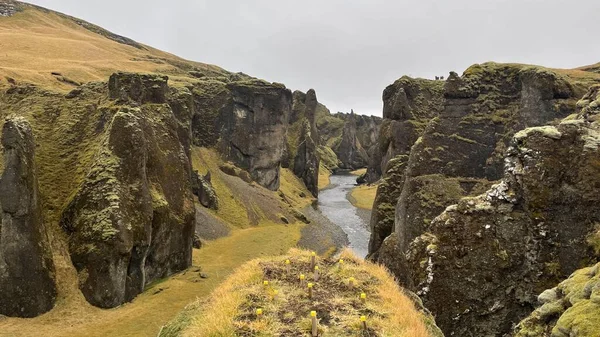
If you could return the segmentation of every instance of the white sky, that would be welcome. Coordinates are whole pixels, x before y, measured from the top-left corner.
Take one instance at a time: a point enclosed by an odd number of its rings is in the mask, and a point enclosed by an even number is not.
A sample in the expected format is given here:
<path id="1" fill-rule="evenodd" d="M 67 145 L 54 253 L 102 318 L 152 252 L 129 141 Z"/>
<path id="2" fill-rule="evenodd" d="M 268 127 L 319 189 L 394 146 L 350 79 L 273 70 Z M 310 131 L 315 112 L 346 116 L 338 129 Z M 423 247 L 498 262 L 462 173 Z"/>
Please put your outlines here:
<path id="1" fill-rule="evenodd" d="M 103 27 L 113 32 L 191 60 L 215 64 L 231 71 L 240 71 L 270 81 L 285 83 L 288 88 L 305 91 L 312 87 L 317 91 L 318 99 L 332 110 L 348 112 L 352 107 L 356 113 L 381 115 L 381 95 L 384 88 L 403 75 L 430 78 L 453 71 L 460 73 L 470 65 L 487 61 L 528 63 L 560 68 L 571 68 L 600 62 L 600 1 L 596 0 L 307 0 L 300 1 L 282 0 L 110 0 L 99 1 L 79 0 L 30 0 L 29 2 L 75 16 Z"/>

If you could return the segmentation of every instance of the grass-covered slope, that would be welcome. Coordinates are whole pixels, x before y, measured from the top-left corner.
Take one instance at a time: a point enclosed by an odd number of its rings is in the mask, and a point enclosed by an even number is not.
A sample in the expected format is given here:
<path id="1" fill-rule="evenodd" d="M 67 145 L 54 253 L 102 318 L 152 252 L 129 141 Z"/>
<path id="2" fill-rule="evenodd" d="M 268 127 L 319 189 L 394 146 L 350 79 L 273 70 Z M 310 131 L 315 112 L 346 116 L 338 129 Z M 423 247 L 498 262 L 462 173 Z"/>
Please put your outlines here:
<path id="1" fill-rule="evenodd" d="M 56 90 L 69 91 L 78 84 L 93 81 L 106 80 L 110 74 L 120 71 L 167 74 L 174 83 L 188 83 L 196 77 L 206 77 L 229 76 L 228 72 L 216 66 L 188 61 L 173 55 L 116 35 L 82 20 L 35 6 L 8 0 L 0 0 L 0 5 L 15 3 L 18 11 L 9 17 L 0 17 L 0 42 L 2 54 L 0 58 L 0 86 L 7 86 L 10 82 L 25 83 L 32 83 Z"/>
<path id="2" fill-rule="evenodd" d="M 348 251 L 341 253 L 342 264 L 338 259 L 316 259 L 320 277 L 315 281 L 310 266 L 311 252 L 293 249 L 283 256 L 253 260 L 240 268 L 212 293 L 207 300 L 194 302 L 176 319 L 162 329 L 161 336 L 309 336 L 311 328 L 311 311 L 315 311 L 317 316 L 319 336 L 400 336 L 420 337 L 437 335 L 432 319 L 419 312 L 409 297 L 405 295 L 391 276 L 381 267 L 357 258 Z M 308 282 L 313 284 L 312 299 L 308 295 Z M 361 315 L 366 317 L 367 329 L 361 324 Z M 350 278 L 354 278 L 354 287 L 349 284 Z M 298 277 L 302 274 L 306 275 L 304 282 Z M 364 302 L 360 299 L 363 293 L 367 296 Z M 262 310 L 262 314 L 257 315 L 257 309 Z M 290 260 L 289 268 L 284 262 Z"/>

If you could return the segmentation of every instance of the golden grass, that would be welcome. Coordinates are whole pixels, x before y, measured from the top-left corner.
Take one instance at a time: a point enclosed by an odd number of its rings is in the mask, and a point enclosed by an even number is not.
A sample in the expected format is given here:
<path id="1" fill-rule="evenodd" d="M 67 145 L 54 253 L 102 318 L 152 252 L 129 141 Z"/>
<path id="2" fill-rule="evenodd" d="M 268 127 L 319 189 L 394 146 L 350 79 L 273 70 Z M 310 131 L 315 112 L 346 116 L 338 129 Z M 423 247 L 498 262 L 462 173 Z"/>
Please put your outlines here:
<path id="1" fill-rule="evenodd" d="M 282 168 L 280 172 L 280 186 L 279 191 L 285 195 L 285 197 L 289 202 L 291 206 L 297 209 L 301 209 L 311 204 L 314 199 L 311 194 L 306 188 L 303 182 L 289 169 Z"/>
<path id="2" fill-rule="evenodd" d="M 356 207 L 368 210 L 372 210 L 373 204 L 376 196 L 377 190 L 378 185 L 375 184 L 371 185 L 361 185 L 353 188 L 349 196 L 349 201 Z"/>
<path id="3" fill-rule="evenodd" d="M 151 73 L 161 73 L 170 75 L 172 81 L 183 83 L 190 81 L 189 75 L 174 64 L 184 64 L 188 67 L 194 67 L 214 74 L 227 72 L 216 66 L 188 61 L 162 51 L 146 46 L 146 50 L 119 43 L 92 32 L 78 25 L 68 17 L 51 12 L 43 12 L 37 9 L 29 7 L 13 16 L 0 18 L 0 44 L 2 48 L 0 55 L 0 85 L 6 85 L 6 75 L 20 82 L 27 82 L 62 91 L 72 90 L 72 85 L 60 81 L 50 72 L 57 72 L 70 79 L 80 83 L 92 81 L 105 81 L 111 73 L 125 71 Z"/>
<path id="4" fill-rule="evenodd" d="M 247 228 L 253 226 L 258 222 L 265 221 L 278 221 L 282 215 L 288 217 L 290 223 L 294 221 L 290 212 L 290 207 L 300 209 L 309 205 L 314 200 L 300 179 L 293 174 L 289 169 L 281 169 L 280 190 L 275 192 L 266 189 L 254 183 L 250 185 L 244 182 L 240 178 L 228 176 L 218 168 L 223 162 L 216 150 L 212 149 L 193 147 L 192 152 L 192 160 L 193 168 L 203 175 L 210 170 L 212 184 L 216 191 L 219 201 L 219 209 L 215 211 L 208 210 L 214 215 L 234 227 L 241 228 Z M 284 196 L 283 200 L 280 194 Z"/>
<path id="5" fill-rule="evenodd" d="M 218 195 L 219 203 L 219 211 L 215 211 L 208 210 L 226 222 L 236 227 L 243 228 L 251 227 L 251 224 L 245 206 L 228 186 L 222 178 L 223 173 L 219 170 L 219 165 L 222 161 L 218 153 L 212 149 L 192 147 L 192 161 L 193 169 L 198 171 L 200 175 L 205 175 L 209 170 L 211 173 L 211 182 Z"/>
<path id="6" fill-rule="evenodd" d="M 350 172 L 350 174 L 357 176 L 360 176 L 366 173 L 367 172 L 367 168 L 363 168 L 361 169 L 355 170 Z"/>
<path id="7" fill-rule="evenodd" d="M 114 309 L 104 310 L 93 307 L 85 302 L 77 302 L 63 303 L 50 312 L 33 319 L 6 318 L 0 321 L 0 336 L 43 336 L 47 337 L 64 336 L 155 336 L 164 324 L 175 317 L 185 306 L 195 299 L 205 297 L 238 267 L 249 260 L 260 257 L 280 254 L 295 246 L 300 237 L 300 231 L 303 225 L 286 226 L 269 223 L 264 223 L 257 227 L 232 231 L 231 236 L 209 242 L 200 250 L 194 250 L 192 267 L 186 271 L 151 286 L 133 301 Z M 199 279 L 198 266 L 209 275 L 209 279 Z"/>
<path id="8" fill-rule="evenodd" d="M 319 170 L 318 183 L 318 189 L 321 190 L 327 188 L 330 184 L 330 177 L 332 173 L 321 162 Z"/>
<path id="9" fill-rule="evenodd" d="M 273 257 L 254 260 L 241 267 L 210 295 L 208 301 L 199 301 L 189 306 L 185 314 L 179 317 L 163 330 L 162 336 L 226 336 L 251 335 L 255 336 L 304 335 L 310 330 L 309 312 L 316 309 L 320 324 L 319 328 L 322 336 L 355 336 L 361 333 L 360 315 L 367 315 L 370 335 L 402 337 L 422 337 L 429 336 L 423 317 L 415 308 L 411 300 L 404 295 L 396 282 L 384 268 L 358 258 L 347 249 L 340 254 L 345 261 L 342 267 L 330 258 L 318 261 L 322 275 L 319 281 L 314 282 L 314 301 L 307 298 L 305 286 L 297 280 L 297 274 L 304 273 L 310 280 L 311 274 L 308 270 L 310 252 L 292 248 L 286 256 Z M 367 304 L 362 304 L 358 298 L 361 291 L 367 294 Z M 356 278 L 356 288 L 350 288 L 346 282 L 351 277 Z M 291 260 L 291 271 L 287 271 L 284 262 L 287 258 Z M 259 317 L 255 314 L 257 308 L 263 309 L 263 316 Z M 262 280 L 269 280 L 269 285 L 265 287 Z"/>

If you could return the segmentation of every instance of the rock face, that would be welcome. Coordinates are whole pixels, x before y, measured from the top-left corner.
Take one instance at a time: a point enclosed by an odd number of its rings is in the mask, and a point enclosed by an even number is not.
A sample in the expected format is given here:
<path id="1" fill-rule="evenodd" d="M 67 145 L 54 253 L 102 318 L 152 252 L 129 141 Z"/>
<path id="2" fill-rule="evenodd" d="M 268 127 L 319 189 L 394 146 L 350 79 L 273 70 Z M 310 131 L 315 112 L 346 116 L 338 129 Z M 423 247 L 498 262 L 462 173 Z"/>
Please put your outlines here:
<path id="1" fill-rule="evenodd" d="M 539 307 L 518 325 L 515 331 L 515 337 L 568 337 L 599 336 L 600 328 L 597 323 L 600 312 L 600 263 L 594 266 L 581 269 L 572 274 L 568 279 L 562 282 L 556 287 L 545 291 L 538 296 Z"/>
<path id="2" fill-rule="evenodd" d="M 357 136 L 358 130 L 355 113 L 351 113 L 349 117 L 345 121 L 340 140 L 337 146 L 333 147 L 333 151 L 335 152 L 341 163 L 340 168 L 342 169 L 351 170 L 366 167 L 369 160 L 369 158 L 367 150 L 363 148 Z"/>
<path id="3" fill-rule="evenodd" d="M 315 91 L 311 89 L 304 95 L 298 92 L 294 93 L 293 117 L 290 121 L 294 121 L 289 130 L 287 146 L 289 155 L 294 157 L 292 169 L 295 175 L 302 179 L 308 189 L 314 197 L 318 197 L 318 177 L 319 173 L 320 159 L 317 151 L 319 138 L 316 125 L 316 111 L 318 103 Z"/>
<path id="4" fill-rule="evenodd" d="M 27 121 L 18 117 L 6 119 L 2 134 L 2 145 L 4 149 L 4 170 L 0 179 L 0 203 L 1 207 L 0 242 L 0 315 L 24 317 L 34 317 L 48 311 L 53 307 L 56 295 L 56 289 L 54 277 L 54 266 L 42 215 L 34 157 L 35 147 L 32 131 Z"/>
<path id="5" fill-rule="evenodd" d="M 423 133 L 428 123 L 432 118 L 437 117 L 444 107 L 443 92 L 443 82 L 421 79 L 415 79 L 404 76 L 385 89 L 383 93 L 383 119 L 377 141 L 378 146 L 373 149 L 372 158 L 369 162 L 367 177 L 367 182 L 376 182 L 385 172 L 388 161 L 398 155 L 408 155 L 413 144 Z"/>
<path id="6" fill-rule="evenodd" d="M 520 129 L 567 116 L 575 112 L 576 96 L 570 84 L 558 74 L 541 68 L 490 63 L 469 67 L 461 78 L 453 72 L 445 83 L 443 94 L 443 110 L 429 122 L 421 137 L 412 145 L 406 169 L 401 178 L 401 192 L 394 190 L 399 197 L 396 207 L 394 226 L 400 247 L 403 252 L 412 240 L 427 230 L 429 223 L 448 206 L 455 203 L 464 196 L 473 196 L 482 193 L 495 181 L 501 178 L 503 156 L 511 136 Z M 386 226 L 378 225 L 381 220 L 389 217 L 390 211 L 372 220 L 374 254 L 380 243 L 376 239 L 386 236 L 376 232 L 378 226 L 388 230 Z M 397 107 L 388 111 L 391 116 L 402 115 L 410 104 L 404 104 L 403 91 L 399 90 Z"/>
<path id="7" fill-rule="evenodd" d="M 285 149 L 285 143 L 288 120 L 292 106 L 292 93 L 281 84 L 272 84 L 259 80 L 234 77 L 232 81 L 218 81 L 214 80 L 200 81 L 191 89 L 195 106 L 192 122 L 193 144 L 200 146 L 217 146 L 226 160 L 230 160 L 237 166 L 248 171 L 255 182 L 271 190 L 278 190 L 280 178 L 279 172 Z"/>
<path id="8" fill-rule="evenodd" d="M 420 79 L 413 79 L 405 76 L 386 88 L 383 94 L 384 108 L 383 114 L 384 118 L 381 126 L 377 145 L 374 149 L 366 176 L 366 182 L 375 182 L 384 174 L 379 186 L 371 217 L 371 226 L 370 251 L 374 260 L 380 259 L 377 252 L 385 238 L 389 236 L 393 231 L 395 219 L 395 206 L 402 190 L 404 182 L 404 173 L 412 146 L 423 133 L 428 122 L 443 110 L 443 82 Z M 397 265 L 390 268 L 397 269 Z"/>
<path id="9" fill-rule="evenodd" d="M 600 212 L 597 206 L 600 198 L 597 192 L 600 185 L 600 169 L 598 162 L 600 133 L 597 125 L 588 125 L 582 120 L 565 121 L 557 126 L 532 127 L 519 132 L 514 137 L 505 160 L 504 179 L 484 194 L 473 198 L 464 198 L 456 205 L 450 206 L 432 222 L 428 232 L 413 240 L 407 252 L 408 266 L 414 283 L 425 304 L 436 316 L 436 320 L 446 335 L 469 336 L 501 336 L 511 330 L 511 326 L 527 315 L 535 305 L 537 294 L 566 277 L 581 266 L 598 260 L 597 235 Z"/>
<path id="10" fill-rule="evenodd" d="M 366 167 L 370 160 L 372 153 L 376 147 L 378 134 L 382 119 L 375 116 L 367 116 L 355 114 L 352 112 L 348 114 L 344 113 L 331 114 L 326 110 L 319 110 L 317 114 L 317 126 L 321 140 L 321 147 L 320 151 L 322 159 L 325 161 L 326 166 L 334 171 L 338 169 L 352 170 Z M 325 159 L 335 154 L 337 161 L 334 166 L 327 164 L 332 161 Z"/>
<path id="11" fill-rule="evenodd" d="M 191 174 L 189 155 L 186 151 L 184 144 L 189 144 L 191 140 L 180 139 L 180 125 L 171 107 L 155 95 L 130 95 L 126 96 L 140 107 L 122 106 L 113 117 L 95 161 L 84 182 L 62 215 L 61 224 L 69 235 L 69 249 L 73 263 L 79 274 L 81 292 L 91 304 L 105 308 L 114 307 L 131 300 L 150 282 L 184 269 L 190 266 L 195 212 L 190 178 Z M 111 86 L 110 90 L 121 93 L 150 92 L 166 86 L 158 77 L 146 82 L 144 75 L 126 75 L 131 78 L 119 79 L 117 87 Z M 137 90 L 139 83 L 152 87 Z M 156 104 L 143 104 L 147 100 Z M 125 96 L 120 95 L 118 99 L 123 100 Z"/>

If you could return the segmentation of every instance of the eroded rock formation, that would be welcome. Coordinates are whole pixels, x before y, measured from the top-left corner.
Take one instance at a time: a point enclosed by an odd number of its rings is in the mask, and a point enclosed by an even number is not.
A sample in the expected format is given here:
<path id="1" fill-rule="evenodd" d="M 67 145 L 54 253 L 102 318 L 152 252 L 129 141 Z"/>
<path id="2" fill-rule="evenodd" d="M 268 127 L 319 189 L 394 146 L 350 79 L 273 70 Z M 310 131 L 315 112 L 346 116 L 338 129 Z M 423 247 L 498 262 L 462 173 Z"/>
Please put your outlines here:
<path id="1" fill-rule="evenodd" d="M 318 144 L 319 138 L 316 125 L 316 112 L 318 103 L 315 91 L 311 89 L 304 95 L 299 92 L 294 92 L 294 102 L 292 118 L 288 137 L 287 146 L 290 158 L 293 156 L 293 165 L 292 169 L 295 175 L 300 177 L 314 197 L 318 197 L 318 180 L 320 159 L 318 153 Z"/>
<path id="2" fill-rule="evenodd" d="M 560 125 L 529 128 L 515 134 L 505 160 L 504 179 L 480 196 L 462 199 L 458 204 L 449 207 L 433 221 L 428 232 L 420 236 L 411 243 L 407 253 L 409 268 L 413 281 L 426 306 L 436 315 L 436 320 L 446 334 L 465 336 L 500 336 L 510 331 L 512 326 L 530 312 L 536 303 L 537 294 L 568 276 L 582 266 L 598 260 L 598 254 L 592 238 L 597 234 L 600 212 L 596 206 L 600 200 L 597 190 L 600 186 L 600 170 L 598 163 L 600 133 L 597 125 L 588 125 L 582 120 L 563 121 Z"/>
<path id="3" fill-rule="evenodd" d="M 438 116 L 443 109 L 444 104 L 443 97 L 443 82 L 412 78 L 404 76 L 385 89 L 383 93 L 383 119 L 378 137 L 377 144 L 373 151 L 372 158 L 369 162 L 367 177 L 367 182 L 376 182 L 385 172 L 388 160 L 396 156 L 409 154 L 412 146 L 425 129 L 431 119 Z"/>
<path id="4" fill-rule="evenodd" d="M 597 336 L 600 332 L 600 327 L 597 323 L 600 312 L 600 263 L 590 267 L 581 269 L 572 274 L 569 278 L 558 285 L 541 293 L 538 297 L 539 307 L 515 328 L 515 337 L 570 337 Z"/>
<path id="5" fill-rule="evenodd" d="M 461 78 L 453 72 L 445 83 L 442 102 L 443 110 L 429 122 L 421 137 L 412 144 L 409 159 L 402 177 L 401 190 L 396 208 L 394 226 L 399 244 L 403 251 L 411 241 L 425 231 L 432 219 L 447 207 L 465 196 L 479 195 L 502 176 L 502 160 L 510 137 L 518 130 L 572 114 L 576 111 L 576 94 L 570 83 L 556 73 L 542 68 L 490 63 L 470 67 Z M 390 110 L 389 115 L 402 115 L 411 105 L 405 103 L 403 90 L 395 90 L 399 92 L 397 108 Z M 389 211 L 372 220 L 372 228 L 378 227 L 381 220 L 389 217 Z M 385 237 L 374 231 L 374 239 Z M 373 240 L 372 248 L 377 249 L 377 241 Z M 437 104 L 427 108 L 437 108 Z M 424 106 L 414 105 L 420 109 Z"/>
<path id="6" fill-rule="evenodd" d="M 170 106 L 153 90 L 166 87 L 166 78 L 158 77 L 144 82 L 144 76 L 118 74 L 121 80 L 109 90 L 121 93 L 142 92 L 154 92 L 151 96 L 127 94 L 127 99 L 137 103 L 140 107 L 122 106 L 112 118 L 106 132 L 106 137 L 83 184 L 69 204 L 62 217 L 61 225 L 69 234 L 69 248 L 72 261 L 79 274 L 81 291 L 89 302 L 100 307 L 114 307 L 132 299 L 143 290 L 146 284 L 186 268 L 190 265 L 195 212 L 190 178 L 191 172 L 189 156 L 184 145 L 190 141 L 180 139 L 179 124 Z M 135 88 L 141 84 L 152 88 Z M 119 100 L 124 100 L 126 96 L 118 95 Z"/>
<path id="7" fill-rule="evenodd" d="M 277 190 L 279 186 L 279 172 L 285 149 L 285 139 L 289 117 L 292 106 L 292 93 L 281 84 L 265 82 L 247 77 L 234 76 L 230 79 L 219 81 L 212 79 L 196 83 L 191 89 L 195 107 L 192 119 L 193 142 L 199 146 L 217 146 L 225 159 L 231 161 L 240 168 L 248 171 L 255 182 L 271 190 Z"/>
<path id="8" fill-rule="evenodd" d="M 320 154 L 326 165 L 326 166 L 334 171 L 338 169 L 352 170 L 366 167 L 371 160 L 371 155 L 376 147 L 378 134 L 382 119 L 375 116 L 358 115 L 353 112 L 349 113 L 342 113 L 330 114 L 329 110 L 320 110 L 317 116 L 317 126 L 321 140 Z M 324 159 L 331 157 L 335 157 L 335 165 L 328 164 L 334 160 Z"/>
<path id="9" fill-rule="evenodd" d="M 594 201 L 589 192 L 579 190 L 579 183 L 587 178 L 583 172 L 592 172 L 592 167 L 581 160 L 590 151 L 573 139 L 593 137 L 593 128 L 567 121 L 556 127 L 540 127 L 518 132 L 524 128 L 543 124 L 575 114 L 577 98 L 582 96 L 581 85 L 572 83 L 557 72 L 537 67 L 489 63 L 470 67 L 461 78 L 453 72 L 444 85 L 441 101 L 443 107 L 411 145 L 408 158 L 402 153 L 390 161 L 376 200 L 372 221 L 371 258 L 388 266 L 405 286 L 421 292 L 426 306 L 435 314 L 444 333 L 465 336 L 499 336 L 509 331 L 511 327 L 533 308 L 534 295 L 565 277 L 592 256 L 585 244 L 585 237 L 591 230 L 595 210 L 584 212 Z M 504 172 L 504 160 L 509 143 L 515 134 L 515 144 L 508 153 L 509 159 L 515 156 L 542 171 L 528 172 L 530 181 L 523 182 L 518 178 L 520 191 L 505 181 L 480 197 L 463 199 L 480 195 L 508 173 Z M 386 89 L 397 93 L 387 106 L 396 106 L 387 115 L 403 116 L 414 107 L 423 108 L 423 104 L 412 104 L 404 88 L 410 81 L 401 79 L 402 86 Z M 490 195 L 499 194 L 499 189 L 518 199 L 509 211 Z M 574 159 L 561 166 L 550 161 L 569 156 Z M 579 249 L 565 249 L 567 242 L 581 242 Z M 590 92 L 581 106 L 595 101 L 596 96 Z M 399 132 L 407 140 L 399 144 L 410 144 L 410 132 Z M 519 142 L 525 140 L 534 144 L 526 147 Z M 568 165 L 576 165 L 570 171 Z"/>
<path id="10" fill-rule="evenodd" d="M 18 117 L 7 118 L 4 124 L 1 141 L 4 149 L 4 168 L 0 182 L 1 223 L 0 228 L 0 314 L 9 316 L 34 317 L 53 308 L 56 293 L 54 274 L 54 265 L 42 214 L 42 207 L 38 192 L 37 174 L 34 160 L 35 152 L 35 144 L 31 127 L 25 119 Z"/>
<path id="11" fill-rule="evenodd" d="M 377 253 L 384 239 L 390 235 L 393 231 L 395 219 L 395 207 L 404 183 L 404 174 L 412 146 L 423 133 L 427 124 L 432 118 L 436 117 L 443 108 L 443 82 L 420 79 L 413 79 L 405 76 L 386 88 L 383 94 L 384 108 L 383 114 L 384 118 L 380 129 L 379 138 L 374 149 L 365 178 L 367 182 L 373 182 L 384 176 L 379 186 L 371 217 L 371 226 L 370 251 L 374 260 L 380 259 Z M 388 267 L 397 269 L 397 265 Z"/>

